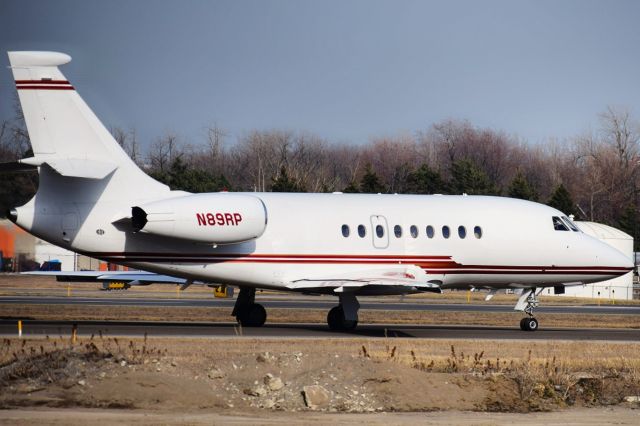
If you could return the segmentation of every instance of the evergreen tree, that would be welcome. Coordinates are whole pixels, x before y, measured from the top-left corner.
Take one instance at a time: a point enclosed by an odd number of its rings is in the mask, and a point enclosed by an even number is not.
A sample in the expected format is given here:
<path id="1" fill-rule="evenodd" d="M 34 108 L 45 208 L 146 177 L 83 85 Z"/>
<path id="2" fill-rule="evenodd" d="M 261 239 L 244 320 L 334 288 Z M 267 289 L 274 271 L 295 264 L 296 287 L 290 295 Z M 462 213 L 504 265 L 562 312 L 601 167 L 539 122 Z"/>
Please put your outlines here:
<path id="1" fill-rule="evenodd" d="M 173 190 L 181 190 L 196 193 L 221 191 L 230 189 L 229 183 L 223 174 L 216 176 L 203 170 L 189 168 L 187 164 L 183 161 L 180 155 L 172 163 L 170 169 L 166 172 L 152 173 L 151 176 L 155 179 L 166 184 Z"/>
<path id="2" fill-rule="evenodd" d="M 559 210 L 567 215 L 577 215 L 577 210 L 575 205 L 570 194 L 563 184 L 559 184 L 556 188 L 552 194 L 547 204 L 548 205 L 555 208 Z"/>
<path id="3" fill-rule="evenodd" d="M 380 181 L 378 175 L 372 169 L 371 165 L 368 163 L 365 169 L 365 173 L 362 178 L 360 184 L 359 192 L 366 193 L 382 193 L 386 192 L 386 188 L 384 186 Z"/>
<path id="4" fill-rule="evenodd" d="M 516 198 L 533 201 L 537 201 L 538 195 L 534 188 L 530 184 L 522 172 L 519 169 L 508 188 L 508 197 Z"/>
<path id="5" fill-rule="evenodd" d="M 352 181 L 351 181 L 348 186 L 344 188 L 342 192 L 345 193 L 358 193 L 360 192 L 358 187 L 356 183 Z"/>
<path id="6" fill-rule="evenodd" d="M 453 193 L 458 194 L 466 193 L 472 195 L 499 195 L 500 191 L 490 180 L 485 172 L 473 162 L 467 159 L 454 161 L 451 165 L 451 188 Z"/>
<path id="7" fill-rule="evenodd" d="M 618 220 L 616 226 L 621 230 L 632 236 L 634 241 L 634 251 L 640 251 L 640 216 L 636 207 L 634 204 L 630 204 L 623 210 L 622 214 Z"/>
<path id="8" fill-rule="evenodd" d="M 407 192 L 414 194 L 424 194 L 447 193 L 448 189 L 446 183 L 442 178 L 439 172 L 432 169 L 427 165 L 423 164 L 418 169 L 411 171 L 407 177 Z"/>
<path id="9" fill-rule="evenodd" d="M 289 177 L 285 166 L 282 166 L 279 173 L 276 177 L 272 179 L 271 192 L 305 192 L 304 186 Z"/>

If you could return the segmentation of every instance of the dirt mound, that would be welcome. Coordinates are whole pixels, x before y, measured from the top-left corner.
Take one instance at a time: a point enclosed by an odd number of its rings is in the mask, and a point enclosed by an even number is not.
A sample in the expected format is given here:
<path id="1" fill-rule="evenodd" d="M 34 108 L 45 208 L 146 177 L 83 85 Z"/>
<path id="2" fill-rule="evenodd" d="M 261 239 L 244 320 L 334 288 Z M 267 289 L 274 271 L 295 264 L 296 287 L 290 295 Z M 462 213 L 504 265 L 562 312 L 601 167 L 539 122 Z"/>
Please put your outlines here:
<path id="1" fill-rule="evenodd" d="M 640 383 L 636 375 L 616 371 L 605 374 L 584 372 L 568 374 L 552 363 L 538 365 L 529 359 L 519 363 L 485 360 L 481 354 L 467 355 L 451 350 L 451 356 L 437 363 L 426 362 L 411 349 L 408 360 L 401 360 L 395 347 L 373 353 L 364 346 L 358 352 L 307 347 L 307 351 L 281 350 L 275 352 L 255 351 L 256 346 L 234 342 L 234 348 L 205 341 L 184 348 L 181 342 L 158 349 L 149 349 L 148 342 L 121 342 L 113 338 L 99 338 L 76 345 L 64 340 L 50 341 L 36 340 L 17 343 L 6 340 L 0 352 L 0 409 L 33 406 L 103 408 L 127 408 L 178 411 L 208 409 L 248 412 L 263 410 L 296 411 L 362 412 L 458 410 L 511 412 L 546 411 L 568 406 L 592 406 L 618 404 L 627 396 L 640 394 Z"/>

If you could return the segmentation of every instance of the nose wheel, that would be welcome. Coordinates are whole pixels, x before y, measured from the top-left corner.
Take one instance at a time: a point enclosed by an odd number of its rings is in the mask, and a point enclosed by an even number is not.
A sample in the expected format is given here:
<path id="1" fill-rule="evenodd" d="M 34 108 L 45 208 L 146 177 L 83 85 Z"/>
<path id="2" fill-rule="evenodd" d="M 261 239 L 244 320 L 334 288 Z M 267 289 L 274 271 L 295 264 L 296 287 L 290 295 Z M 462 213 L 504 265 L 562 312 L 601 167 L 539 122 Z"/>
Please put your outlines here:
<path id="1" fill-rule="evenodd" d="M 520 329 L 523 331 L 534 331 L 538 330 L 539 326 L 538 320 L 533 315 L 534 309 L 539 306 L 538 294 L 543 290 L 541 289 L 532 288 L 523 291 L 514 309 L 526 313 L 527 317 L 521 319 L 520 324 Z"/>

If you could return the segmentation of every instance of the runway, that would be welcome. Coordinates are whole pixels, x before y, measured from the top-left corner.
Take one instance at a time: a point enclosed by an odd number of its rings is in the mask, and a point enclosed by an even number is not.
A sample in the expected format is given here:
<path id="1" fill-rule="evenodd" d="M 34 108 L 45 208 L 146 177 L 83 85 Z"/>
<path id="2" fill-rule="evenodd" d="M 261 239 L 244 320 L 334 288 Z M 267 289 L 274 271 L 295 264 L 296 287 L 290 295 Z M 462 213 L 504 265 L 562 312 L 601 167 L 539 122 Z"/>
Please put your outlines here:
<path id="1" fill-rule="evenodd" d="M 355 331 L 347 333 L 330 331 L 326 325 L 316 324 L 268 324 L 260 328 L 241 328 L 235 323 L 211 323 L 112 321 L 46 321 L 28 320 L 23 322 L 23 337 L 48 337 L 70 336 L 73 325 L 77 326 L 79 336 L 103 335 L 110 336 L 138 337 L 175 337 L 221 338 L 226 337 L 275 338 L 341 338 L 356 337 L 379 338 L 407 338 L 512 340 L 516 339 L 537 340 L 620 341 L 640 341 L 640 330 L 626 329 L 593 329 L 545 328 L 542 322 L 540 331 L 532 332 L 523 332 L 518 327 L 428 326 L 421 325 L 373 324 L 361 324 Z M 0 320 L 0 335 L 4 337 L 15 337 L 17 333 L 17 320 Z"/>
<path id="2" fill-rule="evenodd" d="M 107 297 L 58 297 L 36 296 L 0 296 L 0 304 L 88 305 L 101 306 L 143 306 L 166 307 L 208 307 L 231 308 L 236 301 L 233 299 L 218 299 L 140 298 L 111 296 Z M 398 311 L 402 310 L 429 311 L 470 312 L 513 312 L 513 306 L 501 304 L 457 304 L 405 302 L 376 302 L 360 301 L 361 309 L 370 310 L 391 310 Z M 544 306 L 536 307 L 536 313 L 565 313 L 635 315 L 640 315 L 640 305 L 580 305 L 574 306 L 556 305 Z M 333 301 L 324 298 L 316 300 L 306 298 L 281 300 L 265 298 L 256 298 L 256 302 L 260 303 L 266 308 L 313 309 L 328 310 L 337 304 L 337 300 Z"/>

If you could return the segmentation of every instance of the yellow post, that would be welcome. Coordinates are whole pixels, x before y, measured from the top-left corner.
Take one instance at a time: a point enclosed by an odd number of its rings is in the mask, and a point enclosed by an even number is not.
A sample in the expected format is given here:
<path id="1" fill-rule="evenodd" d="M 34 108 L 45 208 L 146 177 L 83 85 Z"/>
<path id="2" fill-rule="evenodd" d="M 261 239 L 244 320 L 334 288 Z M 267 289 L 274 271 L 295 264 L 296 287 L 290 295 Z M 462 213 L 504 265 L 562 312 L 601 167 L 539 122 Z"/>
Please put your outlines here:
<path id="1" fill-rule="evenodd" d="M 471 291 L 472 290 L 468 289 L 467 294 L 467 303 L 470 303 L 471 297 Z"/>
<path id="2" fill-rule="evenodd" d="M 67 290 L 67 297 L 70 297 L 71 293 L 71 288 L 70 283 L 68 283 Z"/>
<path id="3" fill-rule="evenodd" d="M 77 340 L 77 324 L 73 324 L 72 327 L 72 332 L 71 339 L 73 344 L 75 344 Z"/>
<path id="4" fill-rule="evenodd" d="M 176 285 L 176 296 L 179 297 L 180 297 L 180 286 L 178 285 Z"/>
<path id="5" fill-rule="evenodd" d="M 18 337 L 21 338 L 22 336 L 22 320 L 18 320 Z"/>
<path id="6" fill-rule="evenodd" d="M 612 302 L 611 300 L 612 305 L 615 305 L 615 291 L 616 290 L 612 289 Z"/>

